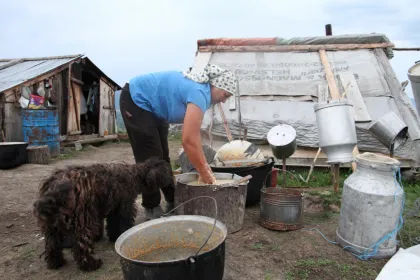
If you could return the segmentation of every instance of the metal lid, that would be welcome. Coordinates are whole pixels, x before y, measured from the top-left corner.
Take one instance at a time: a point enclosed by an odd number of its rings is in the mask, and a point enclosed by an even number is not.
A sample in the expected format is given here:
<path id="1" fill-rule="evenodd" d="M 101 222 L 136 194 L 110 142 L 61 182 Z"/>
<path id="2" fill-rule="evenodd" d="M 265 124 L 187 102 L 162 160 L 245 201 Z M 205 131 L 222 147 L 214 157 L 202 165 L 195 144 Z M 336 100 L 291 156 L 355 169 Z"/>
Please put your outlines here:
<path id="1" fill-rule="evenodd" d="M 411 67 L 410 67 L 408 71 L 409 75 L 420 76 L 420 63 L 418 63 L 416 64 Z"/>
<path id="2" fill-rule="evenodd" d="M 396 159 L 383 155 L 375 153 L 367 152 L 363 153 L 356 156 L 356 162 L 359 164 L 363 165 L 368 166 L 371 168 L 379 170 L 391 170 L 394 168 L 399 167 L 401 163 Z"/>
<path id="3" fill-rule="evenodd" d="M 347 99 L 343 98 L 344 99 L 339 98 L 341 99 L 334 99 L 314 104 L 314 110 L 315 112 L 318 110 L 330 107 L 337 106 L 344 106 L 342 105 L 349 106 L 353 106 L 351 102 Z"/>
<path id="4" fill-rule="evenodd" d="M 416 63 L 416 64 L 409 68 L 408 73 L 408 77 L 411 82 L 418 83 L 420 82 L 420 63 Z"/>
<path id="5" fill-rule="evenodd" d="M 295 140 L 296 136 L 296 131 L 292 126 L 285 124 L 280 124 L 270 129 L 270 130 L 267 135 L 267 139 L 270 145 L 277 146 L 277 147 L 281 146 L 285 146 L 291 143 Z"/>

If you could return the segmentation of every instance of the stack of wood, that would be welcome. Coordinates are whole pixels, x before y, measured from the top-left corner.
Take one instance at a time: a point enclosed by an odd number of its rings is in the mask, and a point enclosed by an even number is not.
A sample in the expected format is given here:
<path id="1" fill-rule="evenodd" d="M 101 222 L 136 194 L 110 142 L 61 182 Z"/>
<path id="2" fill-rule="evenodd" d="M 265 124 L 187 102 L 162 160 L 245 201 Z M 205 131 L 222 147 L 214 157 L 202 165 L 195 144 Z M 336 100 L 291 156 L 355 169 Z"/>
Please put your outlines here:
<path id="1" fill-rule="evenodd" d="M 50 161 L 50 151 L 48 146 L 47 145 L 44 145 L 40 146 L 31 146 L 27 147 L 27 163 L 34 164 L 48 164 Z"/>

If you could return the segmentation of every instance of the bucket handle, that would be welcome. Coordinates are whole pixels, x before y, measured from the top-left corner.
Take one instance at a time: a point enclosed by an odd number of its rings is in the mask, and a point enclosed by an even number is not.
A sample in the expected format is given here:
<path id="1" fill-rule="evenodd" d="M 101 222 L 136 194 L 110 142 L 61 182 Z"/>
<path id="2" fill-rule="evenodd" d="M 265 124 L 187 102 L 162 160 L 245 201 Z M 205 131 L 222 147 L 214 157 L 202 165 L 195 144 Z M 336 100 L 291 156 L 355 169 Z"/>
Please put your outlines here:
<path id="1" fill-rule="evenodd" d="M 170 211 L 164 214 L 163 216 L 165 216 L 172 212 L 181 206 L 182 206 L 193 200 L 200 198 L 209 198 L 213 200 L 215 205 L 215 214 L 213 226 L 210 234 L 202 246 L 199 248 L 194 257 L 188 257 L 187 260 L 190 264 L 194 264 L 195 262 L 195 257 L 196 259 L 199 253 L 204 247 L 208 242 L 212 235 L 213 235 L 217 220 L 218 215 L 218 211 L 217 202 L 213 197 L 207 196 L 199 196 L 191 199 L 190 199 L 174 208 Z"/>

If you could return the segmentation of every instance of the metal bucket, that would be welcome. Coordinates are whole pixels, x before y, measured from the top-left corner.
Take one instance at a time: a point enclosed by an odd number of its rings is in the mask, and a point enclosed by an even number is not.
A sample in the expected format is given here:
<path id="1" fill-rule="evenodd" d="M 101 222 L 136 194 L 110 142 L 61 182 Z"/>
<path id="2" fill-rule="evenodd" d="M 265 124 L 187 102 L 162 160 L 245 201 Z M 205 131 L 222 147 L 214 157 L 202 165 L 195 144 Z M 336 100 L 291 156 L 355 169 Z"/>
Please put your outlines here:
<path id="1" fill-rule="evenodd" d="M 187 173 L 176 175 L 175 200 L 175 207 L 176 207 L 188 200 L 200 196 L 207 196 L 212 197 L 216 200 L 219 210 L 218 219 L 227 226 L 228 233 L 233 233 L 242 229 L 244 220 L 246 199 L 247 195 L 247 186 L 250 181 L 236 185 L 225 187 L 221 187 L 217 185 L 201 185 L 197 186 L 189 185 L 189 183 L 198 179 L 198 173 Z M 181 206 L 175 211 L 179 215 L 200 215 L 210 217 L 214 217 L 214 208 L 211 201 L 207 200 L 197 200 L 191 202 L 186 205 Z M 244 177 L 229 173 L 214 173 L 215 179 L 220 180 L 230 179 L 237 180 Z"/>
<path id="2" fill-rule="evenodd" d="M 223 162 L 224 165 L 220 166 L 210 165 L 213 172 L 232 173 L 244 177 L 251 174 L 252 178 L 249 181 L 247 188 L 246 205 L 248 206 L 256 204 L 260 201 L 260 189 L 264 186 L 270 185 L 272 178 L 272 172 L 271 172 L 275 162 L 273 157 L 263 160 L 245 160 L 231 161 Z"/>
<path id="3" fill-rule="evenodd" d="M 416 105 L 417 112 L 420 116 L 420 62 L 417 62 L 416 64 L 411 67 L 408 71 L 408 76 L 409 80 L 410 80 L 414 98 Z"/>
<path id="4" fill-rule="evenodd" d="M 391 151 L 398 148 L 402 144 L 406 141 L 407 137 L 408 126 L 402 121 L 398 117 L 394 112 L 390 112 L 385 115 L 372 124 L 368 129 L 371 134 Z"/>
<path id="5" fill-rule="evenodd" d="M 58 114 L 57 110 L 47 109 L 38 109 L 34 110 L 30 109 L 22 109 L 23 129 L 23 133 L 24 141 L 29 143 L 29 146 L 35 146 L 48 145 L 52 157 L 60 155 L 60 134 L 59 127 Z"/>
<path id="6" fill-rule="evenodd" d="M 296 230 L 303 227 L 304 194 L 301 191 L 297 190 L 281 188 L 270 188 L 263 188 L 261 191 L 260 216 L 260 225 L 266 228 L 274 230 L 283 231 Z"/>
<path id="7" fill-rule="evenodd" d="M 289 157 L 294 153 L 297 148 L 296 137 L 296 133 L 295 129 L 291 126 L 286 124 L 280 124 L 270 129 L 267 135 L 267 140 L 269 144 L 274 156 L 279 159 L 285 159 Z"/>
<path id="8" fill-rule="evenodd" d="M 319 146 L 328 157 L 327 164 L 335 164 L 353 162 L 353 157 L 352 152 L 357 143 L 357 139 L 355 121 L 353 114 L 353 106 L 347 99 L 337 99 L 315 104 L 314 109 L 316 116 L 316 121 L 318 130 Z"/>
<path id="9" fill-rule="evenodd" d="M 225 251 L 225 240 L 228 234 L 225 226 L 220 222 L 214 220 L 214 205 L 211 205 L 212 214 L 213 218 L 201 216 L 174 216 L 156 219 L 134 226 L 119 236 L 115 244 L 115 249 L 120 258 L 121 265 L 124 279 L 153 280 L 176 280 L 180 279 L 189 280 L 222 280 L 224 273 Z"/>

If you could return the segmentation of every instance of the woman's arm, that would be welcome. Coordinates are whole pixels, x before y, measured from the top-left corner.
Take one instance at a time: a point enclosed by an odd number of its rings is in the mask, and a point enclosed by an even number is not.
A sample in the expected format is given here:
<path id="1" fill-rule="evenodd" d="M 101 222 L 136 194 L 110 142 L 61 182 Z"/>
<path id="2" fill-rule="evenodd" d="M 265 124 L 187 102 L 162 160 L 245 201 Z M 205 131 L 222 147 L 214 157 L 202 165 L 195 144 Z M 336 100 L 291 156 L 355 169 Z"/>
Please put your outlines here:
<path id="1" fill-rule="evenodd" d="M 202 122 L 204 114 L 200 108 L 196 105 L 192 103 L 188 103 L 186 113 L 184 120 L 182 134 L 182 144 L 185 152 L 189 159 L 200 175 L 204 183 L 214 183 L 215 179 L 208 167 L 208 165 L 202 148 L 201 139 L 200 129 Z"/>

